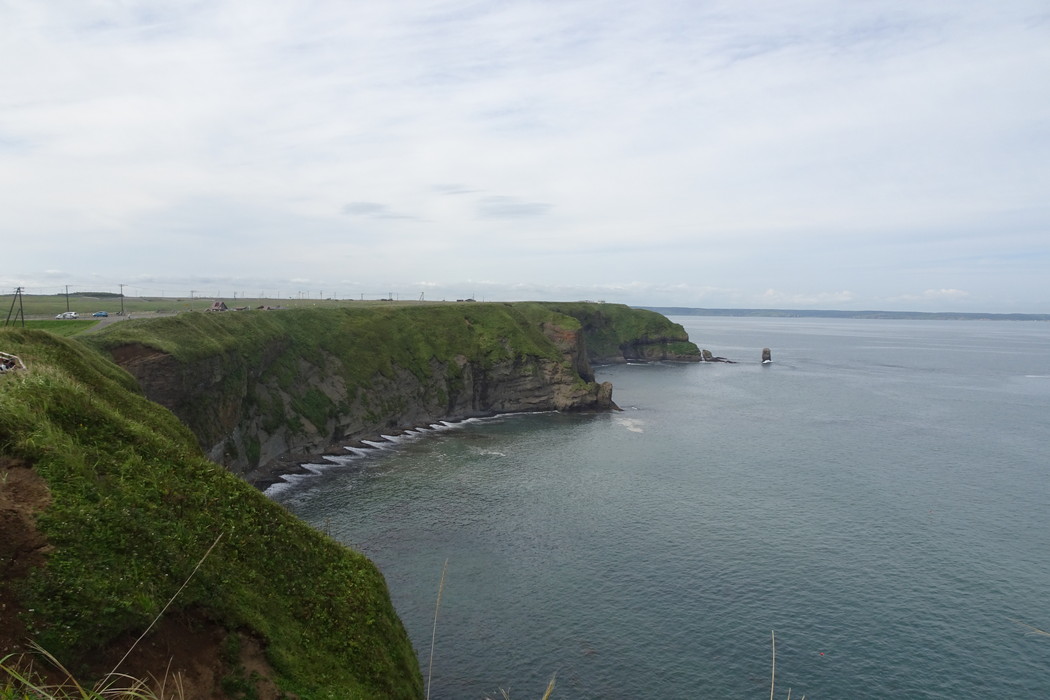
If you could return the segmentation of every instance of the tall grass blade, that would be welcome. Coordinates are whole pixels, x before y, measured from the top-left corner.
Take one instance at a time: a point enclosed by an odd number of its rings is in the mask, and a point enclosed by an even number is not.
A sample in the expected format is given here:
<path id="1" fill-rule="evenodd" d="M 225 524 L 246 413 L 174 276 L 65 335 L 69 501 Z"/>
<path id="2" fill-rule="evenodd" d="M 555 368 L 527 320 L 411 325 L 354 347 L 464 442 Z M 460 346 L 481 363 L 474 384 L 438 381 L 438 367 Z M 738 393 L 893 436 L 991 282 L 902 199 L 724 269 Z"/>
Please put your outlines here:
<path id="1" fill-rule="evenodd" d="M 556 673 L 555 673 L 550 680 L 543 696 L 542 695 L 542 700 L 549 700 L 550 697 L 555 687 Z"/>
<path id="2" fill-rule="evenodd" d="M 1050 637 L 1050 632 L 1048 632 L 1018 620 L 1012 618 L 1008 618 L 1013 622 L 1018 625 L 1026 628 L 1029 630 L 1029 634 L 1031 634 Z"/>
<path id="3" fill-rule="evenodd" d="M 204 554 L 179 588 L 172 596 L 158 613 L 144 632 L 140 635 L 114 667 L 106 676 L 106 678 L 112 677 L 120 666 L 128 657 L 136 647 L 155 625 L 174 601 L 181 593 L 223 537 L 224 533 L 220 532 L 214 541 Z"/>
<path id="4" fill-rule="evenodd" d="M 431 687 L 433 661 L 436 637 L 436 630 L 440 606 L 446 575 L 448 560 L 447 557 L 443 566 L 435 608 L 435 611 L 430 652 L 428 666 L 427 686 L 426 697 L 429 700 Z"/>
<path id="5" fill-rule="evenodd" d="M 771 631 L 772 643 L 772 662 L 771 683 L 770 700 L 773 700 L 775 683 L 775 631 Z"/>

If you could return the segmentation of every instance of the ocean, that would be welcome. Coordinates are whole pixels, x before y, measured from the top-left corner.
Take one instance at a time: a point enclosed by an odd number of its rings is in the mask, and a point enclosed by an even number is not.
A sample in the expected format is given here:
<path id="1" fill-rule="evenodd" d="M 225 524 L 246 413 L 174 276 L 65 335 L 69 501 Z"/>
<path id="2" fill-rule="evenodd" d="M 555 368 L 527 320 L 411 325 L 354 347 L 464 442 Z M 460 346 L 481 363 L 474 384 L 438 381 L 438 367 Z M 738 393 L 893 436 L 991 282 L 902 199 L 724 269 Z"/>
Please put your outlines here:
<path id="1" fill-rule="evenodd" d="M 648 364 L 597 368 L 598 379 L 612 381 L 619 413 L 592 415 L 546 413 L 473 420 L 395 436 L 271 488 L 269 494 L 303 519 L 371 557 L 382 569 L 436 699 L 539 698 L 552 676 L 557 680 L 552 698 L 768 698 L 775 640 L 776 697 L 839 698 L 1050 698 L 1050 635 L 1050 590 L 1050 324 L 1037 322 L 675 317 L 698 345 L 738 363 Z M 773 365 L 759 365 L 762 347 L 772 348 Z M 443 572 L 438 619 L 433 619 Z"/>

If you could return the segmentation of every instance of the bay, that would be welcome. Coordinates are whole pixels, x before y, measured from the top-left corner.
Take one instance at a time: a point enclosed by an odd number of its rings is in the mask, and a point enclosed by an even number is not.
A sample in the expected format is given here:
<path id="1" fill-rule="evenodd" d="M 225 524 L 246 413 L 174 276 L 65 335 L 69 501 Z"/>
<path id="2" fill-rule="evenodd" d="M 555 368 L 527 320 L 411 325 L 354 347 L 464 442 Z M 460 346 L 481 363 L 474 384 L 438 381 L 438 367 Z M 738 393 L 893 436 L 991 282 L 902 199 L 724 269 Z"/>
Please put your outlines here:
<path id="1" fill-rule="evenodd" d="M 678 317 L 696 343 L 739 364 L 651 364 L 598 368 L 599 380 L 612 380 L 622 412 L 602 415 L 532 414 L 440 425 L 347 457 L 271 490 L 271 496 L 302 518 L 368 555 L 380 566 L 427 674 L 439 582 L 447 562 L 434 644 L 431 698 L 495 698 L 503 687 L 515 698 L 540 697 L 551 675 L 558 674 L 554 698 L 749 698 L 769 696 L 771 631 L 776 630 L 777 697 L 840 698 L 1050 697 L 1050 640 L 1024 625 L 1050 630 L 1050 430 L 1050 323 Z M 758 364 L 763 346 L 773 348 L 773 365 Z"/>

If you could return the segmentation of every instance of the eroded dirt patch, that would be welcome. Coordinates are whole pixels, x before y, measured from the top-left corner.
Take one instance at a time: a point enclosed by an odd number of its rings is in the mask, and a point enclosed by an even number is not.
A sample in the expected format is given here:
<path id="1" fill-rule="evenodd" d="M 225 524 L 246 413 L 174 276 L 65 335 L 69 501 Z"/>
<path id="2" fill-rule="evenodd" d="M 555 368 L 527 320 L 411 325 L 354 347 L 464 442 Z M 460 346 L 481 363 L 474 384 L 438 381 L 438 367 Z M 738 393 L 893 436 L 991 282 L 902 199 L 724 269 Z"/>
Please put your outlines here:
<path id="1" fill-rule="evenodd" d="M 197 610 L 172 614 L 160 621 L 119 666 L 118 672 L 140 679 L 152 679 L 155 689 L 163 686 L 166 696 L 174 698 L 217 700 L 232 697 L 252 697 L 261 700 L 292 700 L 294 696 L 281 694 L 272 680 L 274 672 L 265 656 L 263 645 L 256 638 L 240 633 L 230 633 Z M 91 664 L 91 675 L 98 676 L 108 673 L 135 642 L 135 637 L 128 635 L 114 643 Z"/>
<path id="2" fill-rule="evenodd" d="M 47 541 L 35 526 L 35 515 L 50 503 L 50 494 L 46 483 L 33 469 L 23 462 L 0 456 L 0 658 L 20 647 L 24 639 L 25 629 L 20 619 L 21 609 L 16 594 L 16 586 L 34 568 L 43 564 L 47 549 Z"/>

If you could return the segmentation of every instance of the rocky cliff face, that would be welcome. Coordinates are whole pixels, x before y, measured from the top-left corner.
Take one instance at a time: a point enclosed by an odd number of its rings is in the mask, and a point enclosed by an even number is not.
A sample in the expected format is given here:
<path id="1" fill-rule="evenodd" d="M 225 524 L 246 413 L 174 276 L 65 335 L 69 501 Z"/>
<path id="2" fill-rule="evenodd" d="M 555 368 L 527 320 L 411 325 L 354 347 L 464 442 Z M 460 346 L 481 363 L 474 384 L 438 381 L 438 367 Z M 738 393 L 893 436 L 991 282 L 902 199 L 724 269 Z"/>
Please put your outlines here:
<path id="1" fill-rule="evenodd" d="M 586 350 L 589 361 L 596 364 L 616 364 L 632 361 L 658 361 L 701 362 L 701 354 L 696 345 L 689 341 L 688 335 L 682 326 L 655 312 L 614 304 L 577 302 L 573 303 L 543 303 L 544 307 L 574 317 L 581 325 L 581 331 L 586 339 Z"/>
<path id="2" fill-rule="evenodd" d="M 143 343 L 121 343 L 109 346 L 111 357 L 137 379 L 147 397 L 169 409 L 192 429 L 209 458 L 244 476 L 289 455 L 317 453 L 336 445 L 447 420 L 509 412 L 555 410 L 612 410 L 612 385 L 594 383 L 581 329 L 566 317 L 564 325 L 551 320 L 524 331 L 523 337 L 495 336 L 480 351 L 477 341 L 453 343 L 440 358 L 432 341 L 398 363 L 383 364 L 363 381 L 355 378 L 355 356 L 340 356 L 336 347 L 308 349 L 282 334 L 265 334 L 261 344 L 248 348 L 239 345 L 187 361 Z M 483 318 L 468 321 L 474 337 L 489 330 Z M 295 323 L 293 312 L 282 312 L 282 323 Z M 491 323 L 508 321 L 503 315 Z M 516 324 L 527 323 L 512 315 Z"/>

